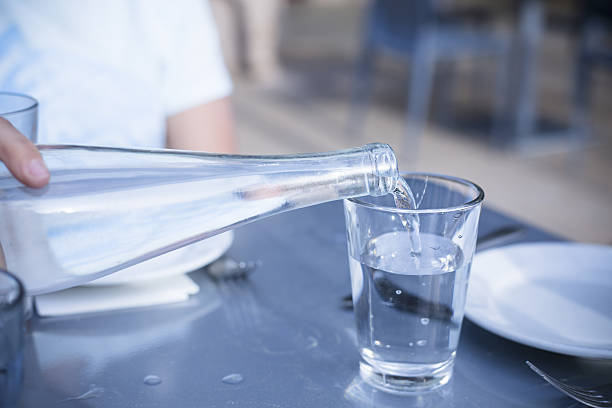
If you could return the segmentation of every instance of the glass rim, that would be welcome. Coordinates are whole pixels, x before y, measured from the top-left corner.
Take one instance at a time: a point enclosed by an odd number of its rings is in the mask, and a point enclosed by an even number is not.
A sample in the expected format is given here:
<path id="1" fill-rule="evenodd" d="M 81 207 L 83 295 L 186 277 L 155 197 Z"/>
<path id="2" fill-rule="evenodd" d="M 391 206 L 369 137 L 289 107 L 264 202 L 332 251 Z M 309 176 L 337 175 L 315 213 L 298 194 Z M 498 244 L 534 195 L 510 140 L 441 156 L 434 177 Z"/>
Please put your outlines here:
<path id="1" fill-rule="evenodd" d="M 13 115 L 33 110 L 33 109 L 37 108 L 39 103 L 38 100 L 31 96 L 25 94 L 13 92 L 8 92 L 0 91 L 0 97 L 5 96 L 10 96 L 23 98 L 29 100 L 31 103 L 24 108 L 16 109 L 17 110 L 0 111 L 0 116 L 4 117 Z"/>
<path id="2" fill-rule="evenodd" d="M 485 194 L 483 189 L 475 183 L 465 179 L 457 177 L 434 173 L 424 172 L 401 172 L 400 175 L 403 179 L 407 176 L 422 176 L 435 178 L 453 182 L 473 188 L 476 192 L 476 197 L 468 202 L 459 205 L 440 208 L 418 209 L 414 209 L 400 208 L 376 204 L 367 202 L 358 197 L 345 199 L 345 201 L 349 201 L 357 205 L 381 211 L 397 213 L 416 214 L 439 213 L 443 213 L 459 211 L 465 211 L 473 208 L 479 205 L 483 202 Z"/>
<path id="3" fill-rule="evenodd" d="M 22 282 L 21 281 L 17 276 L 5 269 L 0 267 L 0 274 L 3 274 L 7 276 L 11 279 L 17 284 L 17 288 L 19 292 L 17 297 L 13 303 L 9 305 L 11 307 L 17 305 L 18 305 L 22 302 L 25 295 L 25 289 Z"/>

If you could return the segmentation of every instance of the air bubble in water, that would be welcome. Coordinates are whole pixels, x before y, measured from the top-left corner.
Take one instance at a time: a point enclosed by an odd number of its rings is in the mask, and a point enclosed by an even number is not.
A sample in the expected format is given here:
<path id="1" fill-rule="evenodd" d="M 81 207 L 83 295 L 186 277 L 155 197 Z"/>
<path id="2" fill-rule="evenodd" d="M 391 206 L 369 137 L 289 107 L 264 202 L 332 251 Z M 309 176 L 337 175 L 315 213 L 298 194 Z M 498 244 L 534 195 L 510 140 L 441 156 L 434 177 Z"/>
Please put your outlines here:
<path id="1" fill-rule="evenodd" d="M 403 292 L 402 291 L 398 289 L 398 290 L 395 291 L 396 294 L 399 295 Z"/>
<path id="2" fill-rule="evenodd" d="M 427 340 L 423 339 L 419 340 L 417 342 L 418 347 L 419 346 L 425 346 L 427 344 Z"/>
<path id="3" fill-rule="evenodd" d="M 421 324 L 426 325 L 428 325 L 430 321 L 430 319 L 425 317 L 424 317 L 420 319 Z"/>
<path id="4" fill-rule="evenodd" d="M 463 238 L 463 235 L 459 234 L 458 237 L 459 238 Z"/>

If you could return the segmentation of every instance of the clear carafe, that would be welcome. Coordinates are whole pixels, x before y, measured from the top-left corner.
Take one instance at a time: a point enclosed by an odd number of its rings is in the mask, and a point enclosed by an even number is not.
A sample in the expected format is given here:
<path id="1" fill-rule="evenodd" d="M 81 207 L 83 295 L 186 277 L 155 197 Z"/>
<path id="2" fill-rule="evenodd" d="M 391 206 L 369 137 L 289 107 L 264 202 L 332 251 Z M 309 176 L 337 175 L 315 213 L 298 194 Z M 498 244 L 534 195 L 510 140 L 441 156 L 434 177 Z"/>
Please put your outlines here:
<path id="1" fill-rule="evenodd" d="M 27 188 L 18 181 L 0 163 L 0 240 L 6 267 L 21 277 L 30 296 L 82 284 L 246 223 L 285 211 L 339 199 L 368 195 L 383 195 L 392 191 L 398 178 L 396 159 L 391 148 L 383 144 L 370 144 L 361 148 L 318 154 L 262 156 L 223 155 L 162 149 L 146 150 L 81 146 L 38 146 L 51 174 L 50 184 L 42 189 Z"/>

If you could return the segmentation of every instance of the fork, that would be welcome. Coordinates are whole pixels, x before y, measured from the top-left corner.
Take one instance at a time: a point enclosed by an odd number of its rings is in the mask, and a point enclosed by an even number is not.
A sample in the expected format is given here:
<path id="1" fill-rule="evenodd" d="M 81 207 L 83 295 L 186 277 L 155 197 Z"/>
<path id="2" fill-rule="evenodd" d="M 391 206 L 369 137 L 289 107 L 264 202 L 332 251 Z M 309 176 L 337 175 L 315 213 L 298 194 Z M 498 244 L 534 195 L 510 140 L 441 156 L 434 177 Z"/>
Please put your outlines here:
<path id="1" fill-rule="evenodd" d="M 210 264 L 206 269 L 210 276 L 217 280 L 240 279 L 245 278 L 262 265 L 261 260 L 253 261 L 241 261 L 239 262 L 228 256 L 223 256 Z"/>
<path id="2" fill-rule="evenodd" d="M 608 384 L 596 387 L 585 388 L 571 385 L 565 383 L 548 374 L 537 367 L 529 361 L 524 362 L 535 372 L 554 387 L 570 397 L 588 406 L 596 408 L 608 408 L 612 407 L 612 384 Z"/>

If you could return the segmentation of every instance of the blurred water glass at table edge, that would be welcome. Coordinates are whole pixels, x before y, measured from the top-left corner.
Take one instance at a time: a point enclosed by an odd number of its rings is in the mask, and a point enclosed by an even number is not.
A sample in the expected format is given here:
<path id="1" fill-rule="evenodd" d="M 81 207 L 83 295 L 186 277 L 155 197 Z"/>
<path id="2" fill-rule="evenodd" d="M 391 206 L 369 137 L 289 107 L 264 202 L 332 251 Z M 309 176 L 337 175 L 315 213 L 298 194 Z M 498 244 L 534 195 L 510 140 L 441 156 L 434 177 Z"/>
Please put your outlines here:
<path id="1" fill-rule="evenodd" d="M 23 374 L 24 321 L 32 315 L 31 298 L 26 298 L 22 284 L 15 276 L 4 270 L 0 270 L 0 407 L 10 407 L 17 406 Z M 36 143 L 37 139 L 38 109 L 38 100 L 27 95 L 7 92 L 0 92 L 0 116 L 8 121 L 20 132 L 31 141 Z M 0 246 L 0 268 L 5 268 L 4 256 Z"/>
<path id="2" fill-rule="evenodd" d="M 33 143 L 37 143 L 38 115 L 38 110 L 39 104 L 36 99 L 28 95 L 10 92 L 0 92 L 0 116 L 8 121 L 21 133 Z M 24 299 L 25 317 L 27 319 L 33 314 L 32 298 L 28 296 Z M 0 247 L 0 267 L 6 267 L 4 256 L 1 245 Z M 0 161 L 0 166 L 4 165 Z"/>
<path id="3" fill-rule="evenodd" d="M 360 361 L 360 375 L 367 383 L 386 391 L 402 394 L 431 390 L 450 382 L 465 307 L 469 272 L 475 248 L 480 211 L 484 195 L 482 189 L 469 181 L 446 176 L 413 173 L 403 175 L 414 194 L 418 208 L 414 210 L 395 208 L 392 195 L 344 200 L 353 301 Z M 414 253 L 406 226 L 406 217 L 415 217 L 419 225 L 422 252 Z"/>
<path id="4" fill-rule="evenodd" d="M 18 403 L 23 374 L 24 322 L 24 290 L 22 284 L 15 276 L 0 268 L 0 407 L 15 407 Z"/>
<path id="5" fill-rule="evenodd" d="M 8 121 L 19 131 L 30 140 L 36 144 L 37 138 L 38 108 L 38 102 L 35 98 L 22 94 L 6 92 L 0 92 L 0 116 Z"/>

